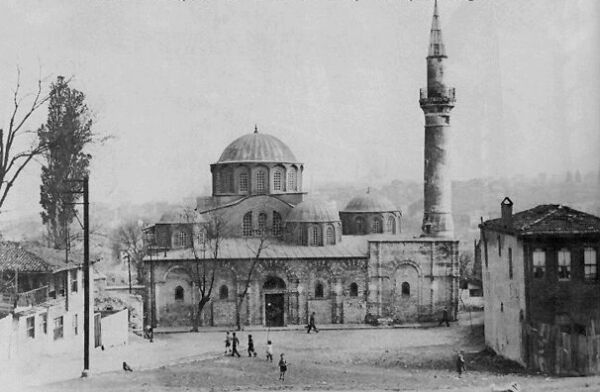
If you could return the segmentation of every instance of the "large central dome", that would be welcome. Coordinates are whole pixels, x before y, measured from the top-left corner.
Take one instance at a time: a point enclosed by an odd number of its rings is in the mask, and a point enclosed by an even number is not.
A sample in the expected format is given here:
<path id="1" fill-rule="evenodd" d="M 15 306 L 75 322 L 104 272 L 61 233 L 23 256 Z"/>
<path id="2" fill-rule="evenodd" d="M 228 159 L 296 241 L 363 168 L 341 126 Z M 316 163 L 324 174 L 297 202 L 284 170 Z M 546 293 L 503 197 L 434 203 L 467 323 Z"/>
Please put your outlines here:
<path id="1" fill-rule="evenodd" d="M 277 138 L 269 135 L 256 132 L 245 135 L 235 140 L 227 146 L 219 158 L 218 163 L 230 162 L 251 161 L 293 163 L 297 162 L 296 158 L 287 145 Z"/>

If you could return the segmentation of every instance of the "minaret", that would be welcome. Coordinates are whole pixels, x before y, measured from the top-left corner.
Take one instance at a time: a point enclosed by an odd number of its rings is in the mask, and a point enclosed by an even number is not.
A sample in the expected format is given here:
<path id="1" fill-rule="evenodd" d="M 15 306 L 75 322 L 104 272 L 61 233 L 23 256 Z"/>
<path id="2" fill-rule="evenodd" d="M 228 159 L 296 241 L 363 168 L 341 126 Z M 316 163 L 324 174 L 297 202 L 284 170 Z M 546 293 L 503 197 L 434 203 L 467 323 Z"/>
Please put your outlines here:
<path id="1" fill-rule="evenodd" d="M 436 0 L 434 9 L 427 60 L 427 88 L 420 90 L 420 105 L 425 115 L 424 184 L 424 212 L 422 230 L 422 236 L 441 237 L 454 237 L 454 228 L 451 209 L 452 205 L 450 161 L 450 155 L 448 149 L 450 133 L 450 112 L 454 106 L 455 98 L 455 89 L 447 86 L 444 80 L 444 62 L 447 57 L 442 37 Z"/>

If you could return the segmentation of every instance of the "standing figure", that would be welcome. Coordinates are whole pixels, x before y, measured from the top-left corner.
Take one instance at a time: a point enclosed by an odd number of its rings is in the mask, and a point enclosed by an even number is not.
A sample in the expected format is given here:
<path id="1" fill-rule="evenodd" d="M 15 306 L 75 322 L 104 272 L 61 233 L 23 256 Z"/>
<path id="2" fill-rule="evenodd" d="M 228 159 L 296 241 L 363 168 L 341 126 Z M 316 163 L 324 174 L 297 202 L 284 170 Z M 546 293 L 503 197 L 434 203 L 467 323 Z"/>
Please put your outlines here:
<path id="1" fill-rule="evenodd" d="M 310 316 L 309 321 L 309 323 L 307 333 L 310 333 L 311 329 L 315 331 L 317 333 L 319 332 L 315 324 L 315 312 L 313 311 Z"/>
<path id="2" fill-rule="evenodd" d="M 440 326 L 445 322 L 447 327 L 449 327 L 449 318 L 448 311 L 446 307 L 444 307 L 443 310 L 441 319 L 438 326 Z"/>
<path id="3" fill-rule="evenodd" d="M 237 352 L 237 348 L 239 344 L 239 340 L 236 336 L 236 334 L 237 333 L 233 332 L 232 337 L 232 351 L 231 356 L 235 356 L 240 357 L 240 355 L 238 351 Z"/>
<path id="4" fill-rule="evenodd" d="M 273 362 L 273 348 L 272 343 L 269 339 L 267 343 L 266 357 L 268 361 Z"/>
<path id="5" fill-rule="evenodd" d="M 279 364 L 280 372 L 279 380 L 284 381 L 285 374 L 287 370 L 287 363 L 285 359 L 284 358 L 284 353 L 281 353 L 280 356 Z"/>
<path id="6" fill-rule="evenodd" d="M 227 354 L 231 353 L 231 338 L 229 334 L 229 331 L 226 332 L 225 347 L 225 354 Z"/>
<path id="7" fill-rule="evenodd" d="M 464 361 L 463 351 L 459 351 L 457 355 L 456 364 L 457 372 L 459 377 L 461 377 L 462 373 L 466 370 L 465 367 L 465 359 Z"/>
<path id="8" fill-rule="evenodd" d="M 257 354 L 254 348 L 254 341 L 253 343 L 252 335 L 248 335 L 248 351 L 249 357 L 253 357 L 252 356 L 256 357 L 257 355 Z"/>

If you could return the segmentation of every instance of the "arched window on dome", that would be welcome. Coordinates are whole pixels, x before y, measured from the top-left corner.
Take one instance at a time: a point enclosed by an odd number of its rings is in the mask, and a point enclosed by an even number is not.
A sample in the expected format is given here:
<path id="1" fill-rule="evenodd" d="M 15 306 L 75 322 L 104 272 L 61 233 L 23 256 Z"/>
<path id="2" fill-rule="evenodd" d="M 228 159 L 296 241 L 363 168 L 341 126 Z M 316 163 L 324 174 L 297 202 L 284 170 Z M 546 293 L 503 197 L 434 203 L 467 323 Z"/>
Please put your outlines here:
<path id="1" fill-rule="evenodd" d="M 233 169 L 231 168 L 226 168 L 223 170 L 222 177 L 222 187 L 221 191 L 224 193 L 233 193 L 234 191 Z"/>
<path id="2" fill-rule="evenodd" d="M 183 231 L 179 231 L 181 232 L 176 233 L 175 238 L 175 246 L 178 247 L 183 247 L 187 246 L 187 233 Z"/>
<path id="3" fill-rule="evenodd" d="M 252 212 L 250 211 L 243 216 L 242 235 L 245 236 L 251 236 L 252 234 Z"/>
<path id="4" fill-rule="evenodd" d="M 280 236 L 282 233 L 282 224 L 283 224 L 281 215 L 276 211 L 273 211 L 273 222 L 272 227 L 273 235 L 276 236 Z"/>
<path id="5" fill-rule="evenodd" d="M 402 296 L 409 297 L 410 295 L 410 284 L 407 282 L 403 282 L 401 286 L 401 290 Z"/>
<path id="6" fill-rule="evenodd" d="M 215 187 L 214 191 L 217 195 L 218 194 L 222 193 L 222 176 L 220 172 L 221 171 L 217 171 L 214 176 L 214 187 Z"/>
<path id="7" fill-rule="evenodd" d="M 373 232 L 376 233 L 382 233 L 383 231 L 382 222 L 380 218 L 375 218 L 373 221 Z"/>
<path id="8" fill-rule="evenodd" d="M 328 226 L 327 228 L 326 235 L 326 244 L 331 245 L 335 244 L 335 232 L 333 227 L 332 226 Z"/>
<path id="9" fill-rule="evenodd" d="M 258 169 L 256 173 L 256 192 L 259 193 L 265 193 L 266 191 L 266 171 L 262 169 Z"/>
<path id="10" fill-rule="evenodd" d="M 357 283 L 354 282 L 350 284 L 349 291 L 349 295 L 352 297 L 357 297 L 358 295 L 358 287 Z"/>
<path id="11" fill-rule="evenodd" d="M 364 234 L 366 233 L 365 230 L 366 229 L 365 222 L 364 218 L 360 217 L 357 217 L 355 221 L 356 225 L 356 233 L 359 234 Z"/>
<path id="12" fill-rule="evenodd" d="M 297 191 L 297 168 L 292 166 L 288 171 L 287 180 L 287 190 L 290 191 Z"/>
<path id="13" fill-rule="evenodd" d="M 226 285 L 222 285 L 219 290 L 219 299 L 224 300 L 228 299 L 229 295 L 228 294 L 228 288 Z"/>
<path id="14" fill-rule="evenodd" d="M 283 191 L 284 189 L 283 177 L 284 173 L 281 169 L 276 169 L 274 170 L 273 179 L 273 187 L 274 191 Z"/>
<path id="15" fill-rule="evenodd" d="M 309 229 L 309 236 L 308 241 L 309 239 L 309 244 L 307 245 L 314 246 L 319 246 L 321 243 L 321 237 L 320 228 L 317 226 L 311 226 Z"/>
<path id="16" fill-rule="evenodd" d="M 267 225 L 267 214 L 263 212 L 264 213 L 260 213 L 258 217 L 258 227 L 259 235 L 262 235 L 266 233 Z"/>
<path id="17" fill-rule="evenodd" d="M 315 286 L 315 298 L 323 298 L 324 296 L 324 290 L 323 285 L 321 282 L 317 282 Z"/>
<path id="18" fill-rule="evenodd" d="M 389 233 L 396 234 L 396 221 L 395 217 L 391 216 L 389 216 L 387 220 L 387 230 Z"/>
<path id="19" fill-rule="evenodd" d="M 242 192 L 248 192 L 249 185 L 248 178 L 248 173 L 244 171 L 239 174 L 238 183 L 239 191 Z"/>

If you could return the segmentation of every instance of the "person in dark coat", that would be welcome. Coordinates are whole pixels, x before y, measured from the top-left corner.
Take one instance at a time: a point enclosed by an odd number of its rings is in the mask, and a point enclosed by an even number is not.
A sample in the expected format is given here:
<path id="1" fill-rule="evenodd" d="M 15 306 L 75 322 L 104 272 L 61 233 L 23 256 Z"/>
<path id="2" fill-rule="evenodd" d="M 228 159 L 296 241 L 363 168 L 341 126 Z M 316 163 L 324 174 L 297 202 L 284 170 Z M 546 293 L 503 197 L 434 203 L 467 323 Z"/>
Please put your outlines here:
<path id="1" fill-rule="evenodd" d="M 238 351 L 237 352 L 237 348 L 239 344 L 239 340 L 237 337 L 235 332 L 233 332 L 232 337 L 232 351 L 231 356 L 235 356 L 240 357 L 240 355 Z"/>
<path id="2" fill-rule="evenodd" d="M 310 333 L 311 329 L 315 331 L 317 333 L 319 332 L 315 324 L 315 312 L 311 312 L 313 313 L 310 315 L 308 327 L 307 333 Z"/>
<path id="3" fill-rule="evenodd" d="M 441 321 L 440 319 L 439 326 L 440 326 L 445 322 L 447 327 L 451 326 L 450 325 L 449 322 L 449 318 L 448 311 L 446 307 L 443 308 L 442 316 Z"/>
<path id="4" fill-rule="evenodd" d="M 252 356 L 256 357 L 257 355 L 257 354 L 254 347 L 254 341 L 253 343 L 252 335 L 248 335 L 248 351 L 249 357 L 253 357 Z"/>

